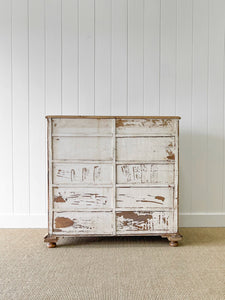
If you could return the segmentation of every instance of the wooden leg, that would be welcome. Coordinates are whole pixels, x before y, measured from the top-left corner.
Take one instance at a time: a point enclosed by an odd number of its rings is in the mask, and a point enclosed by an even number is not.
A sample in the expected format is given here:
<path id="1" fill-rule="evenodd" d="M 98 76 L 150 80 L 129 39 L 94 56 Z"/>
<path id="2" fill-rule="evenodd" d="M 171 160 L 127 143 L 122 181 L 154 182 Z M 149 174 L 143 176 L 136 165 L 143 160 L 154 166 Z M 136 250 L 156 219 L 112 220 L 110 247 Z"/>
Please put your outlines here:
<path id="1" fill-rule="evenodd" d="M 183 236 L 178 232 L 173 234 L 168 234 L 162 235 L 163 238 L 167 238 L 169 241 L 169 245 L 172 247 L 177 247 L 178 245 L 178 241 L 182 240 Z"/>
<path id="2" fill-rule="evenodd" d="M 56 243 L 52 242 L 48 242 L 47 245 L 48 248 L 55 248 L 56 247 Z"/>
<path id="3" fill-rule="evenodd" d="M 56 242 L 57 244 L 58 237 L 55 237 L 50 235 L 46 235 L 44 238 L 44 242 L 47 242 L 47 247 L 50 248 L 55 248 L 56 246 Z"/>

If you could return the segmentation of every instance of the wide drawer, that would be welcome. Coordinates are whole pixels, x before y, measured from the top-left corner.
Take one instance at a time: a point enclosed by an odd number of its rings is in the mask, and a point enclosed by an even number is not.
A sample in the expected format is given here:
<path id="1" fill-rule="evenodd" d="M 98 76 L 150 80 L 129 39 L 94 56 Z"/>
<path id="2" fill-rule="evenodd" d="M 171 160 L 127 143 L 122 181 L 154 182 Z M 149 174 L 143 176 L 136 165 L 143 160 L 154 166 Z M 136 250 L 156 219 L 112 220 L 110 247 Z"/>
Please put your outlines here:
<path id="1" fill-rule="evenodd" d="M 53 159 L 66 159 L 87 160 L 112 160 L 113 147 L 112 146 L 112 137 L 73 137 L 52 137 L 53 149 Z"/>
<path id="2" fill-rule="evenodd" d="M 112 184 L 113 169 L 111 164 L 60 164 L 58 163 L 53 165 L 53 183 L 56 184 Z"/>
<path id="3" fill-rule="evenodd" d="M 87 208 L 112 208 L 112 188 L 79 188 L 81 187 L 66 188 L 62 188 L 54 188 L 53 190 L 54 208 L 66 210 L 66 209 Z"/>
<path id="4" fill-rule="evenodd" d="M 53 133 L 53 135 L 74 134 L 83 135 L 100 134 L 98 135 L 105 134 L 112 134 L 113 122 L 115 121 L 112 119 L 93 119 L 89 118 L 73 119 L 61 118 L 63 119 L 53 119 L 52 127 Z"/>
<path id="5" fill-rule="evenodd" d="M 128 134 L 175 134 L 176 130 L 176 128 L 177 120 L 167 119 L 117 119 L 116 122 L 116 133 L 125 135 Z"/>
<path id="6" fill-rule="evenodd" d="M 117 197 L 116 206 L 119 208 L 135 208 L 133 209 L 142 208 L 173 208 L 173 188 L 165 188 L 137 187 L 139 188 L 133 187 L 124 187 L 120 188 L 117 188 Z"/>
<path id="7" fill-rule="evenodd" d="M 70 234 L 74 235 L 79 234 L 113 234 L 113 213 L 109 212 L 92 212 L 55 212 L 54 217 L 53 232 L 60 234 Z"/>
<path id="8" fill-rule="evenodd" d="M 117 138 L 117 161 L 175 161 L 175 142 L 174 137 L 126 137 L 124 138 Z"/>
<path id="9" fill-rule="evenodd" d="M 133 184 L 154 184 L 169 185 L 174 183 L 174 164 L 118 164 L 117 167 L 117 183 L 120 184 L 124 184 L 128 183 Z"/>
<path id="10" fill-rule="evenodd" d="M 169 232 L 173 232 L 173 212 L 161 212 L 155 211 L 157 212 L 145 211 L 122 211 L 116 213 L 116 229 L 118 234 L 143 234 L 150 233 Z"/>

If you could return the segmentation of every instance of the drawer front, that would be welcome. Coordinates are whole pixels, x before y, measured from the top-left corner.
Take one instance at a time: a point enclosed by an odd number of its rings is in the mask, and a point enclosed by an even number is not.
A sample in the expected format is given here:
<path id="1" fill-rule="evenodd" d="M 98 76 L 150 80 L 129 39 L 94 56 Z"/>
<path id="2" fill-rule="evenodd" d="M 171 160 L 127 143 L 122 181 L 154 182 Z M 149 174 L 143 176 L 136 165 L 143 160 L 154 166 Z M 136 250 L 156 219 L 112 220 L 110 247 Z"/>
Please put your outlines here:
<path id="1" fill-rule="evenodd" d="M 175 161 L 175 152 L 174 137 L 131 137 L 125 138 L 117 138 L 117 160 L 120 161 Z"/>
<path id="2" fill-rule="evenodd" d="M 112 180 L 113 170 L 112 165 L 108 164 L 58 164 L 58 163 L 53 165 L 53 184 L 112 184 Z"/>
<path id="3" fill-rule="evenodd" d="M 142 234 L 149 233 L 168 232 L 173 231 L 173 212 L 151 212 L 147 211 L 143 212 L 137 211 L 122 211 L 116 213 L 116 218 L 117 222 L 116 226 L 118 234 Z"/>
<path id="4" fill-rule="evenodd" d="M 173 188 L 142 188 L 124 187 L 122 188 L 117 188 L 117 199 L 116 206 L 119 208 L 172 208 L 173 206 Z"/>
<path id="5" fill-rule="evenodd" d="M 117 165 L 117 183 L 120 184 L 124 184 L 128 183 L 133 184 L 147 184 L 145 183 L 154 184 L 159 184 L 166 185 L 173 184 L 174 182 L 174 165 L 172 164 L 124 164 L 120 165 Z"/>
<path id="6" fill-rule="evenodd" d="M 112 137 L 53 137 L 53 159 L 60 159 L 93 160 L 112 160 Z"/>
<path id="7" fill-rule="evenodd" d="M 117 119 L 116 122 L 116 133 L 125 135 L 128 134 L 175 134 L 177 121 L 176 120 L 168 119 Z"/>
<path id="8" fill-rule="evenodd" d="M 66 134 L 79 134 L 83 135 L 88 134 L 86 135 L 95 134 L 111 134 L 112 132 L 113 124 L 114 120 L 112 119 L 89 119 L 85 118 L 81 119 L 65 119 L 61 118 L 63 119 L 53 119 L 52 127 L 54 135 L 61 134 L 61 135 Z"/>
<path id="9" fill-rule="evenodd" d="M 83 188 L 55 188 L 53 190 L 54 204 L 54 208 L 57 208 L 65 210 L 69 208 L 71 209 L 82 208 L 99 208 L 103 209 L 112 207 L 112 188 Z"/>
<path id="10" fill-rule="evenodd" d="M 55 212 L 54 217 L 53 232 L 60 234 L 113 234 L 113 213 L 109 212 Z"/>

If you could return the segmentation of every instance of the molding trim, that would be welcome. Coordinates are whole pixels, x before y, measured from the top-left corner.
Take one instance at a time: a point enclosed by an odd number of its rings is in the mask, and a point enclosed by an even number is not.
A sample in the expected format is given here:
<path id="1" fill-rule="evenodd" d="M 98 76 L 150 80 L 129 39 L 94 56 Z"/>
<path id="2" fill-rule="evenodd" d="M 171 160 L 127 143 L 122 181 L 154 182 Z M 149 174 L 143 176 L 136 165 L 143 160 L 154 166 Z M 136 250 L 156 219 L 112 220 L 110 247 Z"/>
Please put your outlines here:
<path id="1" fill-rule="evenodd" d="M 0 228 L 47 228 L 48 226 L 48 219 L 47 214 L 32 214 L 34 215 L 18 214 L 13 215 L 11 214 L 0 214 Z"/>
<path id="2" fill-rule="evenodd" d="M 180 213 L 179 216 L 179 226 L 182 227 L 225 227 L 225 213 Z"/>
<path id="3" fill-rule="evenodd" d="M 47 214 L 33 214 L 35 215 L 18 214 L 14 215 L 10 214 L 0 214 L 0 228 L 47 228 L 48 224 L 47 219 L 48 219 Z M 225 227 L 225 213 L 180 213 L 179 222 L 181 227 Z"/>

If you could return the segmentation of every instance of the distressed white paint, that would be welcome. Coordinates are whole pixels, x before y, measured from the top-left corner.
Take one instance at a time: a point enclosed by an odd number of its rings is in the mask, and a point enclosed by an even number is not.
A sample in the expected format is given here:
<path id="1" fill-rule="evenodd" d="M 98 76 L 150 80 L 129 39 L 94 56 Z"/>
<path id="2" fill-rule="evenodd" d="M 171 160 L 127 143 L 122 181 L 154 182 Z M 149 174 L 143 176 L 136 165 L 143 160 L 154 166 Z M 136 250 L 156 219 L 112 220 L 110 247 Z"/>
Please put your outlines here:
<path id="1" fill-rule="evenodd" d="M 118 165 L 117 166 L 117 183 L 120 184 L 137 184 L 135 185 L 150 183 L 150 184 L 159 185 L 172 185 L 174 182 L 174 165 L 172 164 L 120 164 Z"/>
<path id="2" fill-rule="evenodd" d="M 173 208 L 173 188 L 160 188 L 153 187 L 155 188 L 147 187 L 149 188 L 143 187 L 127 187 L 123 188 L 117 188 L 117 192 L 116 203 L 118 208 L 141 208 L 150 209 L 154 207 L 159 209 L 158 210 L 166 208 Z"/>
<path id="3" fill-rule="evenodd" d="M 68 233 L 72 235 L 83 234 L 129 234 L 129 232 L 148 233 L 176 233 L 178 229 L 177 211 L 178 196 L 177 192 L 178 186 L 178 119 L 169 119 L 155 120 L 143 119 L 129 119 L 125 120 L 112 118 L 103 120 L 84 118 L 72 120 L 72 118 L 60 118 L 48 117 L 49 131 L 49 228 L 48 233 Z M 113 133 L 113 137 L 107 137 L 107 142 L 105 136 L 96 136 L 96 132 L 90 132 L 88 136 L 71 136 L 71 132 L 82 131 L 82 127 L 86 131 L 90 124 L 97 125 L 100 133 L 105 125 L 107 130 Z M 129 160 L 138 160 L 161 161 L 157 164 L 139 165 L 129 164 Z M 113 152 L 113 158 L 110 163 L 96 166 L 95 161 L 101 159 L 109 160 L 109 152 Z M 147 127 L 154 128 L 155 137 L 149 136 L 140 137 L 141 133 L 145 134 Z M 116 127 L 124 125 L 123 137 L 116 136 Z M 58 159 L 67 161 L 63 164 L 54 163 L 51 158 L 52 154 L 54 161 Z M 119 158 L 123 160 L 127 159 L 128 164 L 118 165 Z M 111 188 L 104 187 L 104 183 L 108 180 Z M 115 183 L 123 181 L 125 177 L 126 186 Z M 64 138 L 58 136 L 61 131 L 62 126 Z M 126 128 L 132 136 L 126 137 Z M 107 226 L 113 227 L 113 232 L 107 230 Z M 174 135 L 169 137 L 167 133 L 171 133 L 171 128 Z M 166 136 L 160 131 L 163 126 Z M 106 216 L 113 216 L 113 218 L 108 218 L 105 225 Z M 134 137 L 136 132 L 139 137 Z M 141 212 L 135 212 L 138 208 Z M 105 148 L 106 143 L 109 148 Z M 118 213 L 118 209 L 123 210 Z M 72 162 L 76 159 L 77 163 Z M 167 163 L 163 162 L 166 158 Z M 117 167 L 119 171 L 115 172 Z M 111 213 L 108 212 L 111 207 Z"/>
<path id="4" fill-rule="evenodd" d="M 128 137 L 130 138 L 124 137 L 126 138 L 117 138 L 117 161 L 130 161 L 134 160 L 139 161 L 165 161 L 174 160 L 174 137 Z"/>
<path id="5" fill-rule="evenodd" d="M 54 212 L 54 221 L 53 230 L 57 235 L 70 234 L 74 234 L 75 231 L 78 234 L 100 234 L 98 235 L 105 234 L 110 235 L 113 231 L 113 214 L 109 212 Z M 60 226 L 63 222 L 69 224 L 65 222 L 68 222 L 72 225 L 64 227 Z"/>
<path id="6" fill-rule="evenodd" d="M 79 208 L 89 209 L 93 209 L 98 208 L 103 210 L 112 207 L 112 189 L 108 188 L 97 188 L 99 187 L 91 188 L 87 187 L 83 188 L 77 187 L 69 188 L 65 188 L 59 187 L 61 188 L 54 188 L 53 196 L 54 200 L 54 208 L 66 211 L 67 210 L 75 210 Z"/>
<path id="7" fill-rule="evenodd" d="M 180 220 L 186 226 L 206 224 L 206 217 L 208 226 L 225 225 L 225 199 L 224 134 L 225 130 L 224 105 L 224 48 L 225 2 L 221 0 L 193 0 L 165 1 L 149 0 L 139 1 L 113 0 L 111 6 L 100 0 L 95 8 L 93 0 L 44 1 L 34 0 L 0 0 L 0 60 L 1 64 L 0 73 L 0 121 L 4 146 L 0 148 L 1 166 L 1 211 L 0 226 L 9 227 L 32 226 L 32 218 L 34 226 L 45 226 L 46 215 L 45 168 L 44 150 L 45 138 L 43 132 L 45 124 L 43 114 L 93 114 L 98 113 L 123 115 L 140 112 L 146 115 L 180 115 L 182 119 L 180 125 L 180 189 L 181 201 L 180 205 L 182 213 Z M 105 84 L 103 91 L 99 89 L 101 77 Z M 139 45 L 134 44 L 138 35 Z M 105 24 L 106 28 L 100 28 L 100 24 Z M 131 59 L 137 53 L 136 61 Z M 143 20 L 139 17 L 143 11 Z M 103 40 L 103 49 L 99 47 Z M 100 57 L 103 52 L 102 63 Z M 102 37 L 107 34 L 106 40 Z M 130 85 L 135 81 L 134 87 Z"/>
<path id="8" fill-rule="evenodd" d="M 53 164 L 53 183 L 56 184 L 108 184 L 112 184 L 112 178 L 113 172 L 111 164 L 97 164 L 93 162 L 92 164 L 75 164 L 71 162 L 66 164 Z"/>

